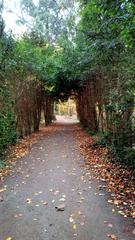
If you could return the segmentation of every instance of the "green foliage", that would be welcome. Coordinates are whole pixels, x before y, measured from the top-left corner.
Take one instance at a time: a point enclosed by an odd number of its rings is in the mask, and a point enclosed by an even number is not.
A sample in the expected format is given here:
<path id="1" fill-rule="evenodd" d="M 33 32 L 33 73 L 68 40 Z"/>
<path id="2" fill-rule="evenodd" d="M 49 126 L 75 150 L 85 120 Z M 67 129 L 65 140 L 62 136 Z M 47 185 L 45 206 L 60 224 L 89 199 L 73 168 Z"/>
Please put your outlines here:
<path id="1" fill-rule="evenodd" d="M 93 144 L 94 147 L 107 147 L 109 149 L 109 153 L 113 161 L 118 162 L 123 165 L 127 165 L 132 168 L 130 169 L 135 169 L 135 149 L 130 147 L 127 147 L 126 144 L 123 143 L 123 138 L 119 139 L 119 141 L 118 143 L 114 137 L 113 139 L 113 135 L 109 132 L 105 132 L 103 133 L 101 132 L 96 134 L 97 137 L 94 143 Z"/>
<path id="2" fill-rule="evenodd" d="M 99 147 L 97 146 L 104 147 L 110 146 L 110 144 L 109 140 L 111 136 L 111 133 L 107 132 L 102 133 L 104 132 L 98 132 L 97 134 L 97 138 L 93 144 L 94 147 Z"/>
<path id="3" fill-rule="evenodd" d="M 96 136 L 97 135 L 97 131 L 92 131 L 88 128 L 84 128 L 84 126 L 82 126 L 82 127 L 87 134 L 89 135 Z M 94 145 L 99 143 L 96 143 L 98 142 L 94 143 Z"/>
<path id="4" fill-rule="evenodd" d="M 110 153 L 113 158 L 114 160 L 115 158 L 115 161 L 119 162 L 124 165 L 128 165 L 129 166 L 133 168 L 131 169 L 135 169 L 135 149 L 133 149 L 123 146 L 124 147 L 120 149 L 117 145 L 113 145 L 113 143 L 110 147 Z"/>
<path id="5" fill-rule="evenodd" d="M 5 151 L 7 147 L 11 144 L 15 143 L 16 141 L 16 131 L 14 123 L 14 119 L 13 114 L 11 108 L 12 110 L 12 105 L 8 90 L 7 91 L 6 87 L 2 85 L 4 84 L 0 84 L 0 159 L 5 153 Z"/>
<path id="6" fill-rule="evenodd" d="M 101 100 L 102 108 L 105 109 L 104 114 L 105 117 L 103 133 L 97 144 L 100 144 L 104 146 L 109 145 L 113 154 L 118 157 L 119 160 L 126 164 L 130 164 L 134 165 L 134 151 L 133 147 L 134 143 L 134 127 L 133 114 L 135 102 L 134 94 L 135 90 L 134 71 L 133 66 L 135 65 L 134 44 L 135 33 L 134 14 L 134 5 L 133 1 L 105 1 L 89 0 L 87 1 L 83 1 L 81 15 L 81 20 L 78 28 L 80 31 L 78 34 L 78 41 L 81 51 L 84 51 L 81 61 L 82 73 L 86 73 L 86 75 L 93 71 L 100 72 L 101 80 L 104 87 Z M 79 40 L 79 36 L 82 36 L 80 44 Z"/>
<path id="7" fill-rule="evenodd" d="M 13 101 L 11 97 L 7 80 L 5 76 L 6 76 L 6 63 L 8 62 L 10 66 L 11 61 L 10 60 L 10 56 L 14 46 L 14 42 L 12 37 L 5 34 L 3 34 L 0 38 L 0 50 L 1 48 L 0 57 L 0 67 L 1 65 L 0 72 L 0 160 L 1 160 L 4 155 L 6 150 L 9 145 L 15 143 L 17 135 L 16 136 L 16 131 L 14 122 L 13 105 Z M 0 161 L 1 162 L 0 165 L 4 164 Z"/>
<path id="8" fill-rule="evenodd" d="M 38 2 L 34 4 L 34 2 L 30 0 L 21 0 L 21 7 L 23 11 L 29 18 L 22 18 L 20 19 L 20 23 L 26 24 L 28 28 L 28 29 L 36 31 L 36 33 L 40 36 L 44 37 L 44 40 L 50 43 L 56 42 L 58 38 L 62 36 L 63 35 L 68 36 L 71 32 L 72 23 L 75 21 L 76 13 L 75 2 L 77 1 L 58 0 L 54 1 L 55 0 L 39 0 Z M 69 29 L 70 26 L 70 31 Z M 73 35 L 73 30 L 72 33 Z"/>

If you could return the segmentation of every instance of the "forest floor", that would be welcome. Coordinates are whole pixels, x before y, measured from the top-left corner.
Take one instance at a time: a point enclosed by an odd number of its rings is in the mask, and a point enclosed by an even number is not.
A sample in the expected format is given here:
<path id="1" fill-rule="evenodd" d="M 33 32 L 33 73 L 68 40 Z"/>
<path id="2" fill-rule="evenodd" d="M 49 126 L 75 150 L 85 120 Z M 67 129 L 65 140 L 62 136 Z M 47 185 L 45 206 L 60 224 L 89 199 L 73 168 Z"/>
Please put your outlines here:
<path id="1" fill-rule="evenodd" d="M 125 180 L 128 176 L 131 178 L 126 171 L 115 168 L 109 163 L 103 163 L 103 159 L 106 154 L 106 149 L 93 149 L 89 141 L 93 141 L 92 137 L 87 137 L 77 124 L 74 124 L 71 119 L 64 119 L 66 120 L 55 123 L 51 126 L 41 131 L 38 136 L 33 134 L 33 140 L 25 139 L 23 143 L 24 150 L 18 144 L 13 157 L 13 162 L 9 159 L 9 163 L 12 167 L 8 166 L 1 174 L 2 181 L 0 191 L 0 240 L 71 240 L 75 239 L 80 240 L 133 240 L 135 237 L 135 228 L 133 219 L 134 215 L 132 210 L 133 204 L 132 193 L 133 191 L 132 178 L 129 186 L 126 180 L 127 186 L 125 194 L 123 188 L 123 184 L 120 180 L 125 173 Z M 114 178 L 112 177 L 118 174 L 118 169 L 121 175 Z M 15 158 L 22 156 L 16 163 Z M 129 198 L 127 200 L 127 192 Z"/>

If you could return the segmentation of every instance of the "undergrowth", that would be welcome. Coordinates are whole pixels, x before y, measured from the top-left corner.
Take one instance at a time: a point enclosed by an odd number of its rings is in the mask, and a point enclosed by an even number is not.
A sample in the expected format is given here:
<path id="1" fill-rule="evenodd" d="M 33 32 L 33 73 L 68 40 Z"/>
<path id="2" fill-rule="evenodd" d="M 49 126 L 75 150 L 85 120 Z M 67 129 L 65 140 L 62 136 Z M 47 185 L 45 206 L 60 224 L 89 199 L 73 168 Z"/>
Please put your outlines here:
<path id="1" fill-rule="evenodd" d="M 112 139 L 111 133 L 103 133 L 99 132 L 101 133 L 93 134 L 96 136 L 95 140 L 92 145 L 95 147 L 107 147 L 109 151 L 109 155 L 112 160 L 123 165 L 127 166 L 132 169 L 135 174 L 135 149 L 133 146 L 132 148 L 124 145 L 122 144 L 118 144 L 115 139 L 111 140 L 109 139 Z M 89 134 L 91 133 L 89 131 L 85 131 Z"/>

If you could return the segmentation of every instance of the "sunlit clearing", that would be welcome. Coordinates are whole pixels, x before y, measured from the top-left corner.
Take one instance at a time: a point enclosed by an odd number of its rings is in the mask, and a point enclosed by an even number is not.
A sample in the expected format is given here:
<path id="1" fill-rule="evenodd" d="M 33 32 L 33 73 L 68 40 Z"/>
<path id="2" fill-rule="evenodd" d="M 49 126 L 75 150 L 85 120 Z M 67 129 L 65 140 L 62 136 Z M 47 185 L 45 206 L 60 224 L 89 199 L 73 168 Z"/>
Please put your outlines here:
<path id="1" fill-rule="evenodd" d="M 78 122 L 78 120 L 76 108 L 76 104 L 75 100 L 72 97 L 67 100 L 68 101 L 64 101 L 58 100 L 59 101 L 55 102 L 54 109 L 54 113 L 56 117 L 56 120 L 59 121 L 65 121 Z"/>

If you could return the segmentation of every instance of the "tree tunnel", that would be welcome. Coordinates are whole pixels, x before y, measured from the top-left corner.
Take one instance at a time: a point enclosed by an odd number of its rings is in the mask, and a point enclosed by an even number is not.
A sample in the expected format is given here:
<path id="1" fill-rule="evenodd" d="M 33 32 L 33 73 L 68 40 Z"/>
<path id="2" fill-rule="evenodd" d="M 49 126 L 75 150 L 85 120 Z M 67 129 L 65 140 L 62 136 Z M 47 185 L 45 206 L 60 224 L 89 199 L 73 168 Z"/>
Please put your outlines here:
<path id="1" fill-rule="evenodd" d="M 99 94 L 97 98 L 97 91 L 100 91 L 97 88 L 96 79 L 95 75 L 91 75 L 87 81 L 85 81 L 82 87 L 79 80 L 71 82 L 59 80 L 59 84 L 54 88 L 50 91 L 45 90 L 44 86 L 41 84 L 33 88 L 33 93 L 28 97 L 31 91 L 25 90 L 24 94 L 21 99 L 22 103 L 22 108 L 17 113 L 17 118 L 18 130 L 21 136 L 27 135 L 34 131 L 38 131 L 39 129 L 41 118 L 43 123 L 43 116 L 44 118 L 45 126 L 51 123 L 55 118 L 55 114 L 58 114 L 58 108 L 56 112 L 55 106 L 60 102 L 63 103 L 68 101 L 68 99 L 72 99 L 76 106 L 77 116 L 80 122 L 84 127 L 88 128 L 92 131 L 96 131 L 98 128 L 98 120 L 99 116 L 98 114 L 99 110 L 97 108 L 97 103 L 99 96 Z M 71 115 L 70 114 L 69 109 L 67 114 Z M 20 105 L 20 101 L 18 104 Z"/>

